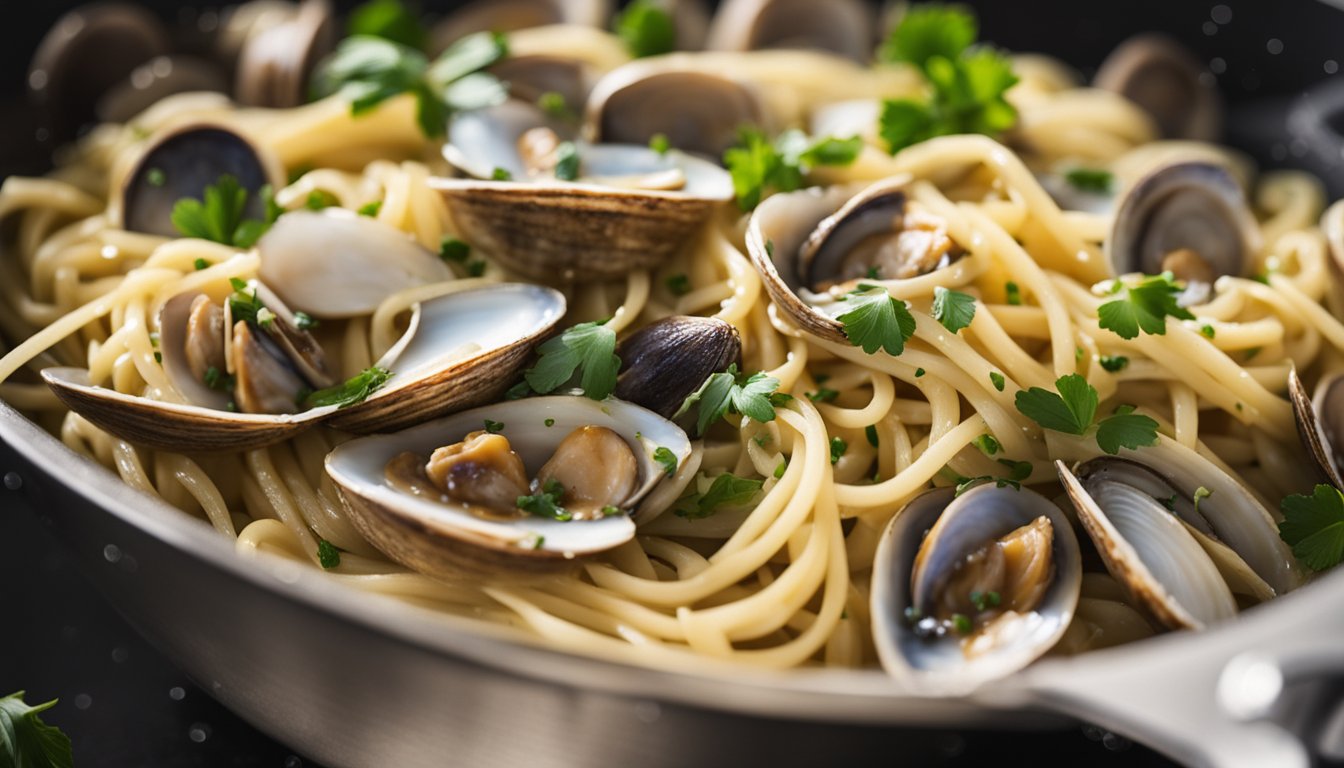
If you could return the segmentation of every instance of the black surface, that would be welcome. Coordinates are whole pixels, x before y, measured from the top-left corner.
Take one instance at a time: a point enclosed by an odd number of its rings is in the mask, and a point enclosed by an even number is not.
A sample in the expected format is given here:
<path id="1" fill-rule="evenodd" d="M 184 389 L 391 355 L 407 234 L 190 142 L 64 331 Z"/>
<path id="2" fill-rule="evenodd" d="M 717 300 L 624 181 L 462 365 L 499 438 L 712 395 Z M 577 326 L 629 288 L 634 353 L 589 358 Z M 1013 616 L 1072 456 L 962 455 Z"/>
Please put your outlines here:
<path id="1" fill-rule="evenodd" d="M 0 489 L 0 689 L 0 695 L 26 688 L 29 702 L 61 699 L 45 718 L 72 736 L 77 766 L 295 766 L 314 765 L 251 728 L 214 701 L 143 640 L 99 598 L 31 510 Z M 1340 12 L 1314 0 L 1195 2 L 1188 0 L 1132 0 L 1104 3 L 1034 0 L 1030 3 L 970 2 L 981 14 L 985 38 L 1012 49 L 1049 51 L 1090 72 L 1116 43 L 1135 32 L 1162 29 L 1182 39 L 1218 71 L 1218 81 L 1235 106 L 1294 96 L 1344 64 Z M 889 763 L 902 765 L 902 745 L 935 745 L 945 757 L 937 765 L 968 766 L 996 763 L 1036 765 L 1151 766 L 1172 764 L 1150 751 L 1092 728 L 1052 734 L 976 732 L 908 732 L 894 735 Z M 27 144 L 38 127 L 20 99 L 28 60 L 41 35 L 63 11 L 78 4 L 69 0 L 47 0 L 37 3 L 5 3 L 7 17 L 0 30 L 0 164 L 0 175 L 40 172 L 48 160 Z M 1294 164 L 1291 142 L 1243 144 L 1264 163 Z M 146 2 L 170 19 L 201 3 Z M 452 3 L 425 3 L 440 9 Z"/>

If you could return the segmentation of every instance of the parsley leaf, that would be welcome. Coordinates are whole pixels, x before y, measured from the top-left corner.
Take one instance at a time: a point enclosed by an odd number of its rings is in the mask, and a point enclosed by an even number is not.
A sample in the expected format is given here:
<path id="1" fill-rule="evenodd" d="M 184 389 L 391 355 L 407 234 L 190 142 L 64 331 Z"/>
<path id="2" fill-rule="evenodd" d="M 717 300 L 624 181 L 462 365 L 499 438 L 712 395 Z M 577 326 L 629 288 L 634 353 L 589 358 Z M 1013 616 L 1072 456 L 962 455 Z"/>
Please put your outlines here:
<path id="1" fill-rule="evenodd" d="M 202 200 L 183 198 L 175 202 L 171 216 L 172 224 L 183 236 L 202 239 L 242 249 L 250 249 L 283 211 L 273 205 L 269 187 L 262 188 L 260 195 L 266 202 L 266 220 L 245 219 L 249 195 L 234 176 L 225 174 L 216 183 L 205 188 Z"/>
<path id="2" fill-rule="evenodd" d="M 1312 495 L 1291 495 L 1283 499 L 1280 506 L 1285 519 L 1278 526 L 1281 539 L 1291 546 L 1294 555 L 1311 570 L 1320 571 L 1335 567 L 1344 557 L 1344 495 L 1331 485 L 1317 484 Z"/>
<path id="3" fill-rule="evenodd" d="M 577 372 L 580 386 L 586 396 L 595 400 L 605 399 L 614 389 L 621 362 L 616 353 L 616 333 L 604 323 L 588 322 L 575 325 L 538 347 L 539 358 L 536 364 L 523 374 L 527 383 L 536 393 L 547 394 L 570 382 Z"/>
<path id="4" fill-rule="evenodd" d="M 633 57 L 639 58 L 669 53 L 676 48 L 676 29 L 671 16 L 656 0 L 634 0 L 614 18 L 614 30 L 622 40 Z"/>
<path id="5" fill-rule="evenodd" d="M 1070 374 L 1056 380 L 1057 393 L 1037 387 L 1018 392 L 1014 400 L 1017 409 L 1046 429 L 1082 436 L 1092 429 L 1098 402 L 1098 393 L 1080 374 Z M 1133 449 L 1158 443 L 1157 422 L 1149 417 L 1133 413 L 1133 406 L 1122 406 L 1112 415 L 1102 419 L 1096 426 L 1096 439 L 1099 447 L 1108 454 L 1117 454 L 1121 447 Z"/>
<path id="6" fill-rule="evenodd" d="M 341 560 L 340 550 L 330 542 L 325 539 L 319 538 L 317 548 L 319 563 L 323 569 L 328 569 L 339 567 Z"/>
<path id="7" fill-rule="evenodd" d="M 663 466 L 663 470 L 669 478 L 674 476 L 678 468 L 679 463 L 677 457 L 669 448 L 660 446 L 653 452 L 653 459 Z"/>
<path id="8" fill-rule="evenodd" d="M 305 406 L 312 408 L 334 405 L 343 408 L 362 402 L 383 385 L 393 374 L 385 368 L 371 367 L 344 382 L 311 393 L 302 401 Z"/>
<path id="9" fill-rule="evenodd" d="M 1126 289 L 1122 297 L 1101 305 L 1098 310 L 1099 325 L 1126 339 L 1132 339 L 1138 336 L 1140 331 L 1153 335 L 1164 335 L 1166 331 L 1166 317 L 1171 316 L 1180 319 L 1192 320 L 1196 317 L 1177 303 L 1176 296 L 1183 290 L 1173 282 L 1170 272 L 1162 275 L 1145 277 L 1139 284 Z"/>
<path id="10" fill-rule="evenodd" d="M 411 93 L 417 101 L 417 121 L 426 137 L 443 136 L 449 116 L 455 111 L 480 108 L 502 102 L 507 96 L 507 89 L 496 77 L 481 71 L 508 55 L 504 35 L 490 32 L 480 32 L 462 38 L 453 43 L 431 64 L 420 51 L 381 37 L 365 34 L 354 35 L 343 40 L 335 52 L 320 65 L 314 76 L 313 91 L 316 96 L 323 97 L 338 93 L 350 100 L 352 116 L 364 114 L 383 102 L 402 93 Z"/>
<path id="11" fill-rule="evenodd" d="M 956 59 L 978 38 L 978 21 L 970 10 L 960 6 L 947 6 L 931 3 L 911 6 L 878 51 L 878 59 L 889 62 L 908 62 L 923 70 L 932 57 L 938 56 L 948 59 Z"/>
<path id="12" fill-rule="evenodd" d="M 836 318 L 843 324 L 845 334 L 853 345 L 861 347 L 866 354 L 874 354 L 880 347 L 890 355 L 897 356 L 903 352 L 905 344 L 914 333 L 916 322 L 903 301 L 896 301 L 883 287 L 866 284 L 861 284 L 843 298 L 854 307 Z"/>
<path id="13" fill-rule="evenodd" d="M 1032 419 L 1044 428 L 1076 435 L 1084 435 L 1092 423 L 1098 403 L 1097 391 L 1089 385 L 1084 377 L 1078 374 L 1069 374 L 1056 380 L 1057 393 L 1037 387 L 1018 392 L 1015 397 L 1015 405 L 1020 412 Z"/>
<path id="14" fill-rule="evenodd" d="M 738 507 L 751 503 L 762 490 L 763 480 L 737 477 L 729 472 L 716 476 L 707 491 L 703 494 L 693 493 L 678 499 L 673 514 L 689 519 L 702 519 L 715 513 L 722 507 Z"/>
<path id="15" fill-rule="evenodd" d="M 1080 168 L 1073 168 L 1065 174 L 1065 180 L 1076 189 L 1080 191 L 1107 194 L 1111 193 L 1113 182 L 1113 176 L 1111 172 L 1103 169 Z"/>
<path id="16" fill-rule="evenodd" d="M 692 286 L 689 277 L 683 273 L 677 273 L 666 278 L 665 284 L 669 291 L 675 296 L 683 296 L 691 292 Z"/>
<path id="17" fill-rule="evenodd" d="M 831 438 L 829 445 L 830 447 L 830 461 L 832 465 L 836 464 L 841 457 L 847 452 L 848 446 L 848 442 L 840 437 L 836 436 Z"/>
<path id="18" fill-rule="evenodd" d="M 934 294 L 934 299 L 932 305 L 932 316 L 938 321 L 950 332 L 955 333 L 971 324 L 976 310 L 976 299 L 971 295 L 951 290 L 941 286 L 936 286 Z"/>
<path id="19" fill-rule="evenodd" d="M 706 379 L 699 389 L 687 396 L 673 418 L 675 419 L 688 412 L 692 406 L 698 404 L 697 434 L 703 434 L 709 426 L 731 412 L 747 416 L 761 423 L 772 421 L 776 415 L 774 410 L 783 395 L 776 392 L 780 382 L 775 378 L 766 376 L 763 372 L 757 372 L 742 380 L 734 362 L 726 371 L 713 374 Z"/>
<path id="20" fill-rule="evenodd" d="M 971 10 L 956 6 L 927 5 L 908 11 L 878 52 L 882 60 L 907 62 L 920 69 L 930 87 L 931 97 L 927 103 L 910 99 L 884 100 L 878 131 L 892 152 L 936 136 L 967 133 L 994 135 L 1011 127 L 1017 120 L 1016 110 L 1003 98 L 1006 91 L 1017 82 L 1008 58 L 990 47 L 971 47 L 979 30 Z"/>
<path id="21" fill-rule="evenodd" d="M 70 739 L 57 727 L 45 724 L 38 715 L 56 704 L 56 699 L 32 707 L 23 701 L 24 691 L 19 691 L 0 699 L 0 762 L 15 768 L 72 768 L 73 762 Z"/>
<path id="22" fill-rule="evenodd" d="M 399 0 L 370 0 L 352 10 L 347 23 L 347 34 L 351 36 L 364 35 L 382 38 L 416 50 L 424 48 L 428 33 L 417 15 L 409 9 Z"/>
<path id="23" fill-rule="evenodd" d="M 579 177 L 580 159 L 578 149 L 574 143 L 566 141 L 561 143 L 556 150 L 556 161 L 554 172 L 557 179 L 564 181 L 574 181 Z"/>
<path id="24" fill-rule="evenodd" d="M 552 478 L 545 483 L 539 493 L 531 495 L 517 497 L 516 502 L 517 507 L 533 515 L 563 521 L 568 521 L 572 519 L 572 515 L 560 504 L 564 494 L 564 488 L 558 480 Z"/>
<path id="25" fill-rule="evenodd" d="M 812 168 L 821 165 L 841 166 L 854 162 L 862 148 L 862 138 L 839 139 L 828 137 L 813 140 L 799 130 L 786 131 L 772 143 L 760 129 L 745 127 L 739 133 L 739 145 L 725 151 L 723 160 L 732 178 L 736 200 L 742 211 L 751 211 L 770 192 L 787 192 L 802 188 L 805 174 Z"/>
<path id="26" fill-rule="evenodd" d="M 1120 446 L 1133 450 L 1141 447 L 1155 445 L 1158 440 L 1157 433 L 1158 423 L 1148 416 L 1132 413 L 1114 414 L 1099 421 L 1096 437 L 1097 443 L 1106 453 L 1114 455 L 1119 453 Z"/>
<path id="27" fill-rule="evenodd" d="M 1101 367 L 1107 371 L 1113 373 L 1121 371 L 1129 365 L 1129 358 L 1125 356 L 1118 356 L 1104 355 L 1099 358 L 1098 362 Z"/>

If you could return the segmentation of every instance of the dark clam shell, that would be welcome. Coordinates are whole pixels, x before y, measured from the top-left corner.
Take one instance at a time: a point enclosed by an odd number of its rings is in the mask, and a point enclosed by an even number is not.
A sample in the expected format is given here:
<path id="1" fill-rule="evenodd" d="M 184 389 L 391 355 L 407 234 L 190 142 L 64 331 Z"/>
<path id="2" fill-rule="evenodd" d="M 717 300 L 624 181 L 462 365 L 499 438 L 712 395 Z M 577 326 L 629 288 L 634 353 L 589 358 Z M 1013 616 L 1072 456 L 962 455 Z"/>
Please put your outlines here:
<path id="1" fill-rule="evenodd" d="M 617 398 L 643 406 L 669 419 L 680 408 L 685 398 L 699 388 L 710 375 L 723 371 L 740 358 L 741 344 L 737 331 L 731 324 L 716 318 L 672 316 L 646 326 L 621 342 L 618 353 L 623 362 L 615 393 Z"/>

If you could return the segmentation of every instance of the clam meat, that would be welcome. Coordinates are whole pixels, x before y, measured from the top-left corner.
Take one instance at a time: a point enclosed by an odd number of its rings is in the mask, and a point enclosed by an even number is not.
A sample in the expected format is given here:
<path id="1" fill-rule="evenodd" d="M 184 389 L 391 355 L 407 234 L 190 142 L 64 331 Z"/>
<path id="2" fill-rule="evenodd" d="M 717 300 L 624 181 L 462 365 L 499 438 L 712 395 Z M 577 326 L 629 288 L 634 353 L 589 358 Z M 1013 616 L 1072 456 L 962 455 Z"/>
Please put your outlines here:
<path id="1" fill-rule="evenodd" d="M 674 424 L 641 407 L 615 399 L 599 402 L 576 396 L 548 396 L 499 403 L 455 414 L 395 433 L 362 438 L 340 445 L 326 460 L 327 472 L 338 486 L 358 529 L 392 559 L 421 572 L 448 577 L 479 571 L 525 573 L 565 568 L 572 560 L 617 547 L 634 537 L 632 515 L 658 485 L 671 480 L 653 454 L 665 448 L 681 465 L 691 454 L 690 438 Z"/>
<path id="2" fill-rule="evenodd" d="M 920 690 L 959 694 L 1024 667 L 1049 650 L 1067 630 L 1078 601 L 1082 572 L 1078 542 L 1068 521 L 1059 508 L 1033 491 L 982 485 L 956 496 L 951 488 L 931 490 L 911 501 L 893 520 L 884 533 L 875 559 L 871 597 L 875 641 L 882 664 L 888 672 Z"/>

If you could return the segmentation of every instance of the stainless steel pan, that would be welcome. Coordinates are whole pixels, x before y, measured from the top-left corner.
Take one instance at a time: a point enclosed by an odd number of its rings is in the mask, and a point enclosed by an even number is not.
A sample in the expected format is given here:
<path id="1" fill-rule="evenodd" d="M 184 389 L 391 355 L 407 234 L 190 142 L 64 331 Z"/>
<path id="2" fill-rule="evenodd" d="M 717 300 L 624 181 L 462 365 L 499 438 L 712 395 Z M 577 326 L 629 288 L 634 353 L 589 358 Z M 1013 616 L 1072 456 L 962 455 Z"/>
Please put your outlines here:
<path id="1" fill-rule="evenodd" d="M 902 752 L 893 729 L 926 726 L 1044 728 L 1085 720 L 1150 745 L 1184 763 L 1214 766 L 1306 766 L 1314 759 L 1344 760 L 1344 575 L 1339 572 L 1206 633 L 1183 633 L 1069 660 L 1050 660 L 965 699 L 925 699 L 906 694 L 881 673 L 814 670 L 775 674 L 691 675 L 631 667 L 516 642 L 490 629 L 350 590 L 319 573 L 267 555 L 245 560 L 206 525 L 124 485 L 110 473 L 74 453 L 0 402 L 0 469 L 6 489 L 46 512 L 100 591 L 149 639 L 214 696 L 260 729 L 329 766 L 855 764 L 874 760 L 919 762 L 919 755 Z M 1344 89 L 1329 86 L 1305 97 L 1233 112 L 1232 131 L 1249 149 L 1306 136 L 1307 150 L 1295 158 L 1329 174 L 1342 158 L 1335 106 L 1344 111 Z M 1011 4 L 981 4 L 989 29 Z"/>

